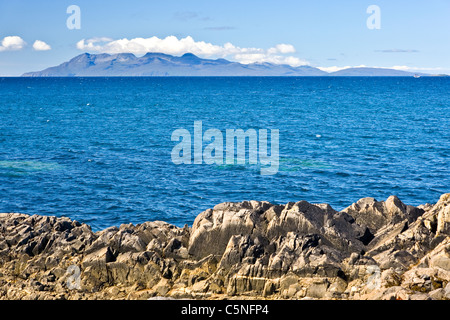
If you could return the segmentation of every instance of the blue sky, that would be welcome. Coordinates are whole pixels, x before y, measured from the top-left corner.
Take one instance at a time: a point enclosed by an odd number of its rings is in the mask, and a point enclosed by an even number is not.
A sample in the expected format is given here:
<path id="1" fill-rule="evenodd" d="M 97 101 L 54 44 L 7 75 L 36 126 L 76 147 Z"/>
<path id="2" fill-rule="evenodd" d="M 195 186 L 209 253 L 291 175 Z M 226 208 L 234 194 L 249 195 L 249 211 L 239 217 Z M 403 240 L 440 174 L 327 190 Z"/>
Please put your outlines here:
<path id="1" fill-rule="evenodd" d="M 140 55 L 145 48 L 157 48 L 168 53 L 178 53 L 190 47 L 200 56 L 212 58 L 223 57 L 245 63 L 265 61 L 287 63 L 295 65 L 306 64 L 326 70 L 335 70 L 349 66 L 390 67 L 417 72 L 444 73 L 450 74 L 450 0 L 409 1 L 397 0 L 383 1 L 345 0 L 341 1 L 321 0 L 312 1 L 286 0 L 206 1 L 168 0 L 164 1 L 142 0 L 115 1 L 49 0 L 35 1 L 29 0 L 0 0 L 0 75 L 19 75 L 25 72 L 39 70 L 59 64 L 85 51 L 94 53 L 105 51 L 113 53 L 123 49 Z M 69 16 L 66 11 L 69 5 L 78 5 L 81 10 L 81 30 L 69 30 L 65 22 Z M 365 23 L 370 15 L 365 10 L 371 5 L 378 5 L 381 10 L 381 29 L 370 30 Z M 91 41 L 92 47 L 88 47 L 89 39 L 103 38 L 103 42 Z M 117 47 L 121 43 L 118 39 L 125 39 L 125 45 Z M 136 51 L 136 43 L 144 45 Z M 37 39 L 43 43 L 34 44 Z"/>

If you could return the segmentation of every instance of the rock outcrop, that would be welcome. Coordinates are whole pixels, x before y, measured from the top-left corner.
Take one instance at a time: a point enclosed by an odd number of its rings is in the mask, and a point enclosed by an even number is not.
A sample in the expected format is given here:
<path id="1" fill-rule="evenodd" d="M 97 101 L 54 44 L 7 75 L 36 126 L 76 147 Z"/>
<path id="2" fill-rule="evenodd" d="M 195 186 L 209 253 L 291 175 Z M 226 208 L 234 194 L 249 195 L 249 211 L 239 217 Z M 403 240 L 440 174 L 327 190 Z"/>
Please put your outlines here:
<path id="1" fill-rule="evenodd" d="M 450 194 L 444 194 L 436 204 L 414 207 L 403 204 L 396 196 L 380 202 L 370 198 L 365 198 L 339 212 L 325 204 L 311 204 L 305 201 L 280 205 L 254 201 L 220 204 L 200 214 L 191 227 L 179 228 L 163 222 L 148 222 L 135 226 L 131 224 L 113 227 L 94 233 L 88 225 L 65 218 L 9 213 L 0 214 L 0 299 L 148 299 L 155 296 L 195 299 L 300 299 L 304 298 L 329 299 L 450 299 Z"/>

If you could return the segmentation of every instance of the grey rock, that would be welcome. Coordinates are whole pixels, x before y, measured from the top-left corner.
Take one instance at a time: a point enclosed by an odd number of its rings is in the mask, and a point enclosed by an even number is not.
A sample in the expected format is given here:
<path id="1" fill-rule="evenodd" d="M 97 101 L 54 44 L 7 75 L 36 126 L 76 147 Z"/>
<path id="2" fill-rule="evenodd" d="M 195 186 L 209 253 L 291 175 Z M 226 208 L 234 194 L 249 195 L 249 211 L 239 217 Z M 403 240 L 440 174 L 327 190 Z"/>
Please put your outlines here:
<path id="1" fill-rule="evenodd" d="M 450 299 L 450 237 L 448 233 L 449 194 L 442 196 L 438 203 L 417 208 L 405 205 L 397 197 L 390 197 L 382 203 L 370 198 L 362 199 L 339 213 L 326 204 L 312 204 L 305 201 L 280 205 L 254 201 L 220 204 L 200 214 L 191 227 L 180 228 L 158 221 L 134 225 L 130 224 L 113 227 L 94 233 L 88 225 L 65 218 L 18 214 L 0 214 L 0 299 L 147 299 L 151 297 L 221 299 L 235 297 L 286 299 L 312 298 L 317 299 Z M 68 286 L 69 281 L 77 287 Z"/>

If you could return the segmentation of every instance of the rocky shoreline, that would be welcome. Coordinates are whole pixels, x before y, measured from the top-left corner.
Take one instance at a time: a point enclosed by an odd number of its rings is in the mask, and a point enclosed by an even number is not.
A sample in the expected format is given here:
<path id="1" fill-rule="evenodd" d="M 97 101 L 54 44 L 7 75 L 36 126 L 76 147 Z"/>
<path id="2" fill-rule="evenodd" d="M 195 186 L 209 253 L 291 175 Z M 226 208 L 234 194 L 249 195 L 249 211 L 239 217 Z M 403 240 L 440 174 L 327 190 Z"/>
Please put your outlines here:
<path id="1" fill-rule="evenodd" d="M 65 218 L 9 213 L 0 214 L 0 299 L 148 299 L 154 297 L 182 299 L 387 299 L 407 300 L 450 299 L 450 194 L 443 194 L 437 204 L 415 207 L 406 205 L 393 195 L 385 201 L 365 198 L 339 212 L 326 204 L 311 204 L 305 201 L 283 205 L 273 205 L 267 202 L 222 203 L 200 214 L 191 227 L 179 228 L 163 222 L 148 222 L 135 226 L 131 224 L 113 227 L 94 233 L 88 225 Z"/>

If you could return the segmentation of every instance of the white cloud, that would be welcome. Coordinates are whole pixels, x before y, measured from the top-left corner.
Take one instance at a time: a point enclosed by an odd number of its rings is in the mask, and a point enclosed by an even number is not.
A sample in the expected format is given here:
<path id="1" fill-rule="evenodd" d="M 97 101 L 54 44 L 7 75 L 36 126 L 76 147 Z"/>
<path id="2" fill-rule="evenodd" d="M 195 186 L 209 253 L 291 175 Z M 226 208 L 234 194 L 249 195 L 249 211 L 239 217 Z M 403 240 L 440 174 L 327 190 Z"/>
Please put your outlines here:
<path id="1" fill-rule="evenodd" d="M 418 67 L 400 66 L 394 66 L 390 68 L 392 69 L 404 71 L 438 71 L 443 70 L 442 68 L 438 67 L 437 68 L 435 67 L 428 68 L 424 67 Z"/>
<path id="2" fill-rule="evenodd" d="M 195 41 L 192 37 L 188 36 L 180 39 L 174 36 L 169 36 L 163 39 L 154 36 L 149 38 L 141 38 L 112 40 L 108 38 L 103 38 L 83 39 L 77 43 L 77 49 L 85 51 L 93 51 L 107 53 L 132 53 L 138 55 L 142 55 L 148 52 L 157 52 L 174 55 L 181 55 L 185 53 L 192 53 L 201 57 L 212 58 L 228 58 L 245 64 L 271 62 L 269 63 L 286 64 L 293 66 L 307 65 L 309 63 L 294 56 L 288 56 L 286 54 L 295 53 L 295 47 L 289 44 L 279 44 L 269 49 L 255 48 L 244 48 L 238 47 L 230 43 L 226 43 L 222 46 L 202 41 Z"/>
<path id="3" fill-rule="evenodd" d="M 268 53 L 273 54 L 280 53 L 284 54 L 291 53 L 295 53 L 296 50 L 295 49 L 293 45 L 287 44 L 279 44 L 274 47 L 269 49 L 268 48 Z"/>
<path id="4" fill-rule="evenodd" d="M 37 51 L 46 51 L 51 50 L 51 46 L 46 43 L 42 41 L 38 40 L 36 40 L 33 44 L 33 49 Z"/>
<path id="5" fill-rule="evenodd" d="M 286 64 L 292 66 L 296 66 L 307 65 L 308 63 L 296 57 L 275 55 L 263 53 L 251 53 L 249 54 L 238 54 L 234 55 L 234 59 L 239 62 L 243 64 L 260 63 L 268 62 L 274 64 Z"/>
<path id="6" fill-rule="evenodd" d="M 7 36 L 6 38 L 5 36 L 1 42 L 0 51 L 12 51 L 21 50 L 26 44 L 25 42 L 21 37 L 17 36 Z"/>
<path id="7" fill-rule="evenodd" d="M 365 65 L 360 65 L 358 66 L 348 66 L 340 67 L 336 66 L 326 67 L 316 67 L 319 69 L 326 72 L 335 72 L 346 69 L 353 68 L 371 68 Z M 379 68 L 377 67 L 370 67 L 373 68 Z"/>

